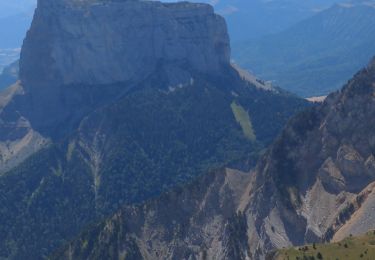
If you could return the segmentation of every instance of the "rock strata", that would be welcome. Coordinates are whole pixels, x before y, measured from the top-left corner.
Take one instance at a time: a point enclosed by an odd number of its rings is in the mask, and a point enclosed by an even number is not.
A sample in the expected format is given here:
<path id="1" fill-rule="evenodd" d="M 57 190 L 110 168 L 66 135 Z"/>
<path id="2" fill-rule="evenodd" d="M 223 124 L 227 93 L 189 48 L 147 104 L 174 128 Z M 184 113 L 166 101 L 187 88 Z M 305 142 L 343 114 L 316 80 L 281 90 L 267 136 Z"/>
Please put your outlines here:
<path id="1" fill-rule="evenodd" d="M 25 40 L 21 55 L 20 73 L 22 82 L 31 89 L 38 88 L 50 88 L 57 85 L 91 84 L 109 84 L 117 82 L 137 82 L 155 71 L 158 66 L 169 64 L 171 70 L 192 70 L 202 73 L 216 73 L 221 71 L 222 67 L 229 64 L 230 56 L 229 39 L 224 19 L 214 13 L 213 8 L 206 4 L 174 3 L 163 3 L 151 1 L 79 0 L 68 0 L 60 1 L 39 0 L 32 25 Z M 170 71 L 176 77 L 174 71 Z M 182 82 L 170 82 L 173 84 Z"/>

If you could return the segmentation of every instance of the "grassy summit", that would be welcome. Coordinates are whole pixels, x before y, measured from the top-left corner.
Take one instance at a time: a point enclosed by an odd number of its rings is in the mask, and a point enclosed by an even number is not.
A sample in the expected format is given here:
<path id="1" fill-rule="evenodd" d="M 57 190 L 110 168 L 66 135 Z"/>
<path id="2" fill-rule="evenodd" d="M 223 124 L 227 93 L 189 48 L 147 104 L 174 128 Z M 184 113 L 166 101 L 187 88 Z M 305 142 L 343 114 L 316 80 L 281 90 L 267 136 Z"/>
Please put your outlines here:
<path id="1" fill-rule="evenodd" d="M 370 260 L 375 259 L 375 231 L 371 231 L 362 236 L 356 237 L 351 236 L 341 241 L 327 244 L 323 244 L 309 245 L 301 247 L 290 248 L 286 249 L 282 249 L 276 252 L 272 259 L 279 260 L 318 259 L 334 260 L 339 259 L 348 259 L 352 260 L 359 259 L 363 259 Z"/>

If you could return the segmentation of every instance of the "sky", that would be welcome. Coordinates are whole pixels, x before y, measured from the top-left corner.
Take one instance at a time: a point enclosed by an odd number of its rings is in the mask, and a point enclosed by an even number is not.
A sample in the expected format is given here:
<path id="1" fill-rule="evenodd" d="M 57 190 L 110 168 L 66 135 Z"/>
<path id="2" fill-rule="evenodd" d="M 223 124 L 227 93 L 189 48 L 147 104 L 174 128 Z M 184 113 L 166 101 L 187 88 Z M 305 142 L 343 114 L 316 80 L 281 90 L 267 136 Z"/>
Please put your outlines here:
<path id="1" fill-rule="evenodd" d="M 15 15 L 17 14 L 26 12 L 30 12 L 36 4 L 36 0 L 0 0 L 0 18 Z"/>

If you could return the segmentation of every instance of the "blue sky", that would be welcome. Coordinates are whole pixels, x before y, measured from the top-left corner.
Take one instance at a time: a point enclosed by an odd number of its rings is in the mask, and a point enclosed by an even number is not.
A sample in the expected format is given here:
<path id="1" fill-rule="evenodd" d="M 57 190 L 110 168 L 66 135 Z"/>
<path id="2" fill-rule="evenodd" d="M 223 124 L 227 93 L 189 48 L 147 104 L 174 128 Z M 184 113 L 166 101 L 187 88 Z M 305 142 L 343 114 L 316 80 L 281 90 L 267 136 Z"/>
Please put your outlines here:
<path id="1" fill-rule="evenodd" d="M 25 12 L 29 12 L 36 4 L 36 0 L 0 0 L 0 17 L 4 17 L 14 15 Z"/>

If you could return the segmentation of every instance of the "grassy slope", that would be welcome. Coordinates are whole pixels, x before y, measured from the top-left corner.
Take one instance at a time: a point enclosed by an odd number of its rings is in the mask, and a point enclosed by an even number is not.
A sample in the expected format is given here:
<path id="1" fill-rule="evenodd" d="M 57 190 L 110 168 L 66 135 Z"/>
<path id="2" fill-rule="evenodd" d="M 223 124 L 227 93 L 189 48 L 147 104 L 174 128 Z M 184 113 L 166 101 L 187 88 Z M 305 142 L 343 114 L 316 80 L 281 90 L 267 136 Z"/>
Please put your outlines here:
<path id="1" fill-rule="evenodd" d="M 322 256 L 321 260 L 322 259 L 332 260 L 339 259 L 352 259 L 350 260 L 359 259 L 375 259 L 375 231 L 371 231 L 366 234 L 362 236 L 358 237 L 349 237 L 345 239 L 340 242 L 327 244 L 316 244 L 315 248 L 311 245 L 303 247 L 284 249 L 278 251 L 274 259 L 278 260 L 282 260 L 307 259 L 318 259 L 318 253 L 320 252 Z"/>
<path id="2" fill-rule="evenodd" d="M 241 126 L 242 129 L 245 136 L 250 140 L 254 141 L 256 140 L 256 136 L 254 132 L 253 128 L 249 115 L 246 111 L 242 106 L 237 104 L 234 102 L 232 102 L 231 107 L 236 120 Z"/>

